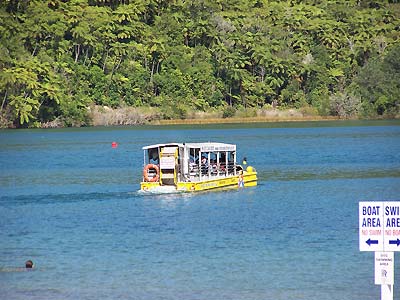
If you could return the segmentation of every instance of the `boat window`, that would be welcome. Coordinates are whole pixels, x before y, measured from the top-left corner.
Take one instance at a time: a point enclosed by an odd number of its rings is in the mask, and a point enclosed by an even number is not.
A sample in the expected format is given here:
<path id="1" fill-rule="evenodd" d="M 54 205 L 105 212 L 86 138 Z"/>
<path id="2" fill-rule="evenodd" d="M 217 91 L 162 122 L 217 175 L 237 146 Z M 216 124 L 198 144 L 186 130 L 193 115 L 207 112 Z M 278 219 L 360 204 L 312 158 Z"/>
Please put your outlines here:
<path id="1" fill-rule="evenodd" d="M 217 163 L 217 153 L 212 152 L 211 154 L 210 152 L 210 161 L 209 163 L 213 164 Z"/>
<path id="2" fill-rule="evenodd" d="M 228 159 L 228 163 L 227 165 L 228 173 L 234 173 L 235 163 L 235 151 L 229 151 L 228 153 L 227 151 Z"/>
<path id="3" fill-rule="evenodd" d="M 159 149 L 157 148 L 152 148 L 148 150 L 148 162 L 151 164 L 159 164 Z"/>
<path id="4" fill-rule="evenodd" d="M 200 149 L 192 148 L 190 148 L 189 155 L 190 163 L 198 163 L 199 161 L 199 153 Z"/>

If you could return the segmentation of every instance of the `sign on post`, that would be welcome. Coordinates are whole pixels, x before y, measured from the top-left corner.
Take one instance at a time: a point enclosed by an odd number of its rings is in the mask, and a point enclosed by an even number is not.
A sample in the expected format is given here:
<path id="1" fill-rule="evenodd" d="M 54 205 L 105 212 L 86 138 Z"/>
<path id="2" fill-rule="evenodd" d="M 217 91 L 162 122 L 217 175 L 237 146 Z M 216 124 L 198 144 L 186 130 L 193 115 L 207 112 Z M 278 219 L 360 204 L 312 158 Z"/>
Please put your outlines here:
<path id="1" fill-rule="evenodd" d="M 400 202 L 385 202 L 384 217 L 384 251 L 400 251 Z"/>
<path id="2" fill-rule="evenodd" d="M 392 202 L 359 202 L 359 245 L 360 251 L 375 251 L 375 284 L 381 285 L 381 300 L 393 300 L 394 270 L 394 251 L 400 251 L 400 201 Z"/>
<path id="3" fill-rule="evenodd" d="M 392 252 L 375 252 L 375 284 L 378 285 L 393 285 L 394 283 L 394 253 Z"/>
<path id="4" fill-rule="evenodd" d="M 400 202 L 359 202 L 359 245 L 360 251 L 400 251 Z"/>
<path id="5" fill-rule="evenodd" d="M 359 202 L 359 243 L 360 251 L 383 251 L 383 242 L 384 244 L 383 235 L 383 226 L 384 222 L 383 217 L 384 208 L 383 206 L 384 202 Z"/>

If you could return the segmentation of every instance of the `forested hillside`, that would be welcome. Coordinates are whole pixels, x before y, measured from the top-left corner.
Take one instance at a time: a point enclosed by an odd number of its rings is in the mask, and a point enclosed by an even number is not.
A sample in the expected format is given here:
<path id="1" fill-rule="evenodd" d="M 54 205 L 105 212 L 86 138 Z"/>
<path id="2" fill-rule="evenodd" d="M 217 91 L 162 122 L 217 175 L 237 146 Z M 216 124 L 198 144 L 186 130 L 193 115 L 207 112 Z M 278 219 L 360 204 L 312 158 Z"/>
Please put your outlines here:
<path id="1" fill-rule="evenodd" d="M 111 107 L 156 107 L 161 118 L 185 118 L 190 111 L 222 111 L 224 116 L 231 116 L 236 109 L 272 107 L 283 108 L 306 108 L 320 115 L 338 115 L 342 117 L 399 117 L 400 94 L 400 1 L 336 0 L 277 1 L 261 0 L 125 0 L 50 0 L 46 1 L 2 0 L 0 4 L 0 119 L 1 127 L 36 127 L 55 120 L 65 126 L 91 125 L 90 108 L 96 105 Z"/>

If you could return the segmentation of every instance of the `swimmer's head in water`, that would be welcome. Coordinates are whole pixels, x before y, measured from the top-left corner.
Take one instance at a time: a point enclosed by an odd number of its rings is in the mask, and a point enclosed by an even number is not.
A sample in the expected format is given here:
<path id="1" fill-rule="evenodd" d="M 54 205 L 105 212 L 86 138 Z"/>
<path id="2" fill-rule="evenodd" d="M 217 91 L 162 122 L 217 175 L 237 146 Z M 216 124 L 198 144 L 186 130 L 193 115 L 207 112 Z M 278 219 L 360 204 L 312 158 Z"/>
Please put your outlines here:
<path id="1" fill-rule="evenodd" d="M 33 264 L 32 260 L 29 260 L 25 262 L 25 267 L 28 268 L 33 268 Z"/>

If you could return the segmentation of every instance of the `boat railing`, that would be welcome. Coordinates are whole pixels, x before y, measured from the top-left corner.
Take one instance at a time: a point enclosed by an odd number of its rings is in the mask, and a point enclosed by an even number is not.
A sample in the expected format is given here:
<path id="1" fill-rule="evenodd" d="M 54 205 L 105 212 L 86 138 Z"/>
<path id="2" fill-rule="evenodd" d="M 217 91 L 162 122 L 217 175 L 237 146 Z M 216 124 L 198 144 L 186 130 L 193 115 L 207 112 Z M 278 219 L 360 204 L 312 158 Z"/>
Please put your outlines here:
<path id="1" fill-rule="evenodd" d="M 229 176 L 235 175 L 236 173 L 237 165 L 233 162 L 228 162 L 228 164 L 224 163 L 217 163 L 211 162 L 209 163 L 203 164 L 189 163 L 189 170 L 188 174 L 184 176 L 183 180 L 197 181 L 205 179 L 219 178 Z"/>
<path id="2" fill-rule="evenodd" d="M 229 164 L 223 163 L 216 163 L 210 162 L 212 163 L 202 164 L 201 167 L 201 175 L 204 176 L 208 175 L 211 176 L 221 176 L 225 175 L 226 176 L 230 175 L 234 175 L 235 171 L 235 163 L 233 162 L 227 163 Z"/>

